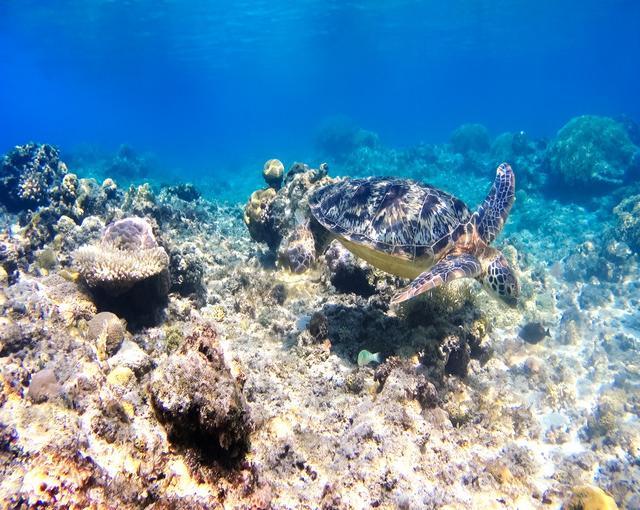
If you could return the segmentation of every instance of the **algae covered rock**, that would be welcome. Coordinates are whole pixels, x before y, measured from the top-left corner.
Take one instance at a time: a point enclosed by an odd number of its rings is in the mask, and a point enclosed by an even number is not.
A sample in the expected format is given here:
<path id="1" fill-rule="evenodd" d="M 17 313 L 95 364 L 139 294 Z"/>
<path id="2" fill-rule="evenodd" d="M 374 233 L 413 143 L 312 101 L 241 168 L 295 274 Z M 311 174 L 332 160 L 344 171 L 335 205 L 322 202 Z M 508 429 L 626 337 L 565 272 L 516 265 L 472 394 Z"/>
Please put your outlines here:
<path id="1" fill-rule="evenodd" d="M 210 327 L 206 326 L 187 337 L 181 347 L 153 372 L 149 386 L 151 401 L 159 420 L 164 424 L 170 440 L 181 445 L 191 447 L 210 457 L 223 463 L 227 463 L 239 457 L 248 449 L 250 433 L 253 427 L 241 386 L 232 374 L 224 359 L 224 354 L 218 341 L 216 332 Z"/>
<path id="2" fill-rule="evenodd" d="M 35 403 L 40 403 L 56 399 L 60 397 L 62 389 L 52 369 L 43 369 L 33 374 L 29 385 L 28 396 L 31 401 Z"/>
<path id="3" fill-rule="evenodd" d="M 639 148 L 633 144 L 627 132 L 621 124 L 608 117 L 586 115 L 574 118 L 561 128 L 547 152 L 548 162 L 552 180 L 595 194 L 604 194 L 612 187 L 621 185 L 633 176 L 640 164 Z"/>
<path id="4" fill-rule="evenodd" d="M 119 294 L 129 289 L 136 283 L 159 274 L 166 270 L 169 264 L 169 258 L 165 250 L 157 244 L 151 227 L 145 219 L 137 217 L 129 217 L 110 224 L 105 230 L 99 243 L 83 246 L 74 253 L 74 262 L 83 278 L 90 287 L 101 287 L 107 289 L 113 294 Z"/>

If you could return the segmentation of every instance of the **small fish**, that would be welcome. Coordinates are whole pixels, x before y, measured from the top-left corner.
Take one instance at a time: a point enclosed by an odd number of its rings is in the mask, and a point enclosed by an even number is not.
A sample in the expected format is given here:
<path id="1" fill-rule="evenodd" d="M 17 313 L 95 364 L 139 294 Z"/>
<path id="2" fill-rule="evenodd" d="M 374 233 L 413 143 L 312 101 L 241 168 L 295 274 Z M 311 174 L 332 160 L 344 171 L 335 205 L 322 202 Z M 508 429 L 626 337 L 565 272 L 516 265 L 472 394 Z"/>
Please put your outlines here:
<path id="1" fill-rule="evenodd" d="M 357 363 L 359 367 L 365 366 L 373 362 L 377 363 L 381 363 L 380 353 L 372 353 L 367 350 L 363 350 L 359 352 L 357 359 Z"/>
<path id="2" fill-rule="evenodd" d="M 529 322 L 523 326 L 520 330 L 519 335 L 522 339 L 528 343 L 534 344 L 538 343 L 546 337 L 551 337 L 549 329 L 545 329 L 544 325 L 540 322 Z"/>

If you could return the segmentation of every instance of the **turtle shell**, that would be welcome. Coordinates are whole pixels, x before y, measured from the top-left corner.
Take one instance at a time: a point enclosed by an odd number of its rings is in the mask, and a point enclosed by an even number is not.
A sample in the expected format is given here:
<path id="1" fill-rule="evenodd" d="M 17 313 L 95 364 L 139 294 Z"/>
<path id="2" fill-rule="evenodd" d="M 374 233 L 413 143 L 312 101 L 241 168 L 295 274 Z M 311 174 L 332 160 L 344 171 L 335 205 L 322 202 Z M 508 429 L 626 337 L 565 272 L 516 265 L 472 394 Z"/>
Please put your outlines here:
<path id="1" fill-rule="evenodd" d="M 309 203 L 312 214 L 322 226 L 334 234 L 347 240 L 387 254 L 413 260 L 419 257 L 433 257 L 452 244 L 465 230 L 465 225 L 471 219 L 471 213 L 463 201 L 432 186 L 419 183 L 412 180 L 375 177 L 363 179 L 348 179 L 321 187 L 310 196 Z"/>

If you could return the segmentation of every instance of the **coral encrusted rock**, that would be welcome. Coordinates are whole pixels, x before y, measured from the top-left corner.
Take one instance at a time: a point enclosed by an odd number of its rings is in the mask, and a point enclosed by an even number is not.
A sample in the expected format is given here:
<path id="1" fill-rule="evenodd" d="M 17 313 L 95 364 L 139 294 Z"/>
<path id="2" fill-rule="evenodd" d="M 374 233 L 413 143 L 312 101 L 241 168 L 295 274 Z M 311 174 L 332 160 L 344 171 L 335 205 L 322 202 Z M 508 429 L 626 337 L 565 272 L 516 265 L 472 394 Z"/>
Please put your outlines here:
<path id="1" fill-rule="evenodd" d="M 129 217 L 110 224 L 105 230 L 99 243 L 82 247 L 74 253 L 74 262 L 81 275 L 90 287 L 99 287 L 107 289 L 113 294 L 121 293 L 129 289 L 138 282 L 159 274 L 166 270 L 169 264 L 169 258 L 165 250 L 157 244 L 151 227 L 145 219 L 137 217 Z"/>
<path id="2" fill-rule="evenodd" d="M 30 143 L 22 146 L 17 146 L 4 157 L 0 164 L 0 200 L 10 211 L 15 212 L 28 209 L 34 210 L 39 206 L 47 203 L 50 198 L 52 186 L 60 186 L 67 171 L 66 165 L 59 158 L 59 151 L 51 145 Z"/>
<path id="3" fill-rule="evenodd" d="M 149 386 L 151 401 L 159 421 L 163 423 L 172 442 L 195 449 L 207 457 L 225 464 L 240 458 L 248 450 L 249 436 L 253 426 L 240 384 L 234 377 L 224 359 L 224 354 L 218 341 L 216 332 L 209 326 L 205 326 L 186 338 L 181 347 L 164 361 L 152 374 Z"/>

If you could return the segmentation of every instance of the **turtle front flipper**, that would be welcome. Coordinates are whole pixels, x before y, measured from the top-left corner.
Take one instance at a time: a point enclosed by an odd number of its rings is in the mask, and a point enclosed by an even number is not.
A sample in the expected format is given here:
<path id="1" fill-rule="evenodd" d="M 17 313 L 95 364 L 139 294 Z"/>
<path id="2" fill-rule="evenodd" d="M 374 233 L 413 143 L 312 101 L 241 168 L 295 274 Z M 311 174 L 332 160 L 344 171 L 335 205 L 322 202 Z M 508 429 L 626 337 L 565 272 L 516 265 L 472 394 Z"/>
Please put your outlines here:
<path id="1" fill-rule="evenodd" d="M 485 243 L 490 244 L 498 236 L 502 229 L 515 199 L 515 175 L 509 164 L 503 163 L 497 167 L 495 180 L 487 197 L 474 214 L 474 218 L 478 233 Z"/>
<path id="2" fill-rule="evenodd" d="M 412 298 L 440 285 L 456 279 L 466 277 L 473 278 L 479 276 L 482 270 L 480 262 L 476 257 L 467 253 L 461 254 L 449 255 L 441 260 L 428 270 L 422 273 L 407 287 L 394 296 L 391 301 L 391 304 L 397 304 Z"/>

